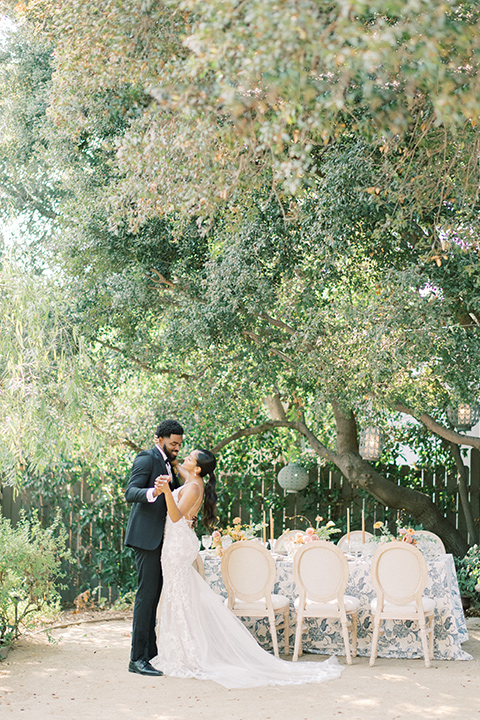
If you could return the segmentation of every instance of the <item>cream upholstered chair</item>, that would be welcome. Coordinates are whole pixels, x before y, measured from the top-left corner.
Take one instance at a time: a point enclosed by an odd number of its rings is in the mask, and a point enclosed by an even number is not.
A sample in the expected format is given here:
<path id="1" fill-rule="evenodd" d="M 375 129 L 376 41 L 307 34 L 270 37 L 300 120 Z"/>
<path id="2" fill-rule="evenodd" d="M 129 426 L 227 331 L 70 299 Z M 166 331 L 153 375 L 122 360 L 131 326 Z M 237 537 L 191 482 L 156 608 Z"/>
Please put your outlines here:
<path id="1" fill-rule="evenodd" d="M 200 554 L 199 552 L 192 564 L 194 568 L 200 575 L 204 580 L 205 577 L 205 569 L 203 560 Z"/>
<path id="2" fill-rule="evenodd" d="M 274 542 L 273 551 L 280 554 L 286 554 L 286 541 L 294 540 L 298 534 L 303 536 L 306 534 L 305 531 L 295 529 L 293 530 L 287 530 L 282 533 Z"/>
<path id="3" fill-rule="evenodd" d="M 293 565 L 293 574 L 299 596 L 295 601 L 295 608 L 297 612 L 295 642 L 293 660 L 296 661 L 302 652 L 303 619 L 307 617 L 338 619 L 341 625 L 347 663 L 352 664 L 349 637 L 349 627 L 352 627 L 352 653 L 355 658 L 357 651 L 357 620 L 360 603 L 359 599 L 344 594 L 348 581 L 349 574 L 348 563 L 344 554 L 337 546 L 330 542 L 319 540 L 305 545 L 296 552 Z"/>
<path id="4" fill-rule="evenodd" d="M 351 542 L 362 542 L 363 530 L 355 530 L 350 532 L 350 538 L 348 538 L 348 534 L 343 535 L 337 542 L 337 547 L 344 552 L 348 551 L 348 547 Z M 365 531 L 364 535 L 366 541 L 373 537 L 372 533 Z"/>
<path id="5" fill-rule="evenodd" d="M 433 656 L 434 618 L 435 600 L 422 596 L 427 583 L 428 575 L 426 560 L 420 551 L 412 545 L 401 541 L 392 541 L 381 546 L 372 558 L 371 571 L 372 583 L 377 597 L 370 603 L 374 621 L 370 665 L 373 666 L 377 655 L 377 649 L 381 620 L 409 620 L 418 622 L 426 667 L 430 667 L 430 660 Z"/>
<path id="6" fill-rule="evenodd" d="M 278 657 L 277 629 L 284 628 L 285 638 L 285 654 L 289 653 L 289 600 L 286 596 L 272 594 L 276 573 L 275 563 L 270 553 L 262 543 L 253 540 L 235 542 L 226 549 L 222 558 L 221 569 L 223 580 L 227 590 L 228 596 L 225 602 L 231 611 L 239 617 L 268 617 L 271 631 L 274 653 Z M 283 622 L 276 627 L 275 616 L 280 614 L 283 618 Z"/>
<path id="7" fill-rule="evenodd" d="M 417 539 L 417 544 L 420 545 L 422 544 L 422 540 L 424 537 L 426 541 L 425 548 L 434 547 L 439 554 L 445 554 L 446 550 L 443 542 L 439 536 L 432 532 L 425 530 L 415 530 L 414 533 Z"/>

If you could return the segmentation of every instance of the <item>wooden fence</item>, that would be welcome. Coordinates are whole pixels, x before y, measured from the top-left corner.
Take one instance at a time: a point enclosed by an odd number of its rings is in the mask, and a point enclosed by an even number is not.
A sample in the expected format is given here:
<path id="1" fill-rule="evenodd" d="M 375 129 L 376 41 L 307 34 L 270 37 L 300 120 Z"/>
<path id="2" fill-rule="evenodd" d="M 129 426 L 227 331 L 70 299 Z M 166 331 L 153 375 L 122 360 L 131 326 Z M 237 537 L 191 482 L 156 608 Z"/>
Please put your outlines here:
<path id="1" fill-rule="evenodd" d="M 351 486 L 337 470 L 320 465 L 310 471 L 309 487 L 301 493 L 285 493 L 276 482 L 276 472 L 271 472 L 268 478 L 252 478 L 248 489 L 237 493 L 238 482 L 225 475 L 219 477 L 219 492 L 223 500 L 220 521 L 223 526 L 239 516 L 244 524 L 261 522 L 264 511 L 268 520 L 271 507 L 273 511 L 274 533 L 277 537 L 286 528 L 305 528 L 307 519 L 314 524 L 316 515 L 323 517 L 324 521 L 334 520 L 341 531 L 345 531 L 346 508 L 350 509 L 351 529 L 360 528 L 362 506 L 365 501 L 366 529 L 371 531 L 376 521 L 386 521 L 393 528 L 399 513 L 377 503 Z M 122 498 L 106 502 L 92 514 L 92 494 L 87 483 L 82 480 L 71 487 L 66 495 L 69 504 L 61 506 L 63 521 L 69 534 L 69 543 L 75 563 L 67 568 L 69 586 L 62 595 L 68 603 L 87 588 L 94 589 L 98 596 L 110 601 L 116 598 L 120 586 L 124 591 L 131 579 L 132 588 L 136 585 L 132 553 L 123 547 L 124 532 L 128 517 L 129 508 Z M 455 473 L 447 473 L 442 467 L 432 471 L 419 470 L 412 472 L 411 467 L 384 468 L 384 473 L 397 483 L 404 483 L 407 475 L 418 489 L 428 493 L 470 545 L 478 541 L 480 506 L 480 453 L 472 451 L 469 493 L 477 528 L 476 538 L 469 536 L 460 503 Z M 16 493 L 12 487 L 0 484 L 0 512 L 15 524 L 19 519 L 21 510 L 32 511 L 32 501 L 27 492 Z M 40 493 L 34 505 L 43 524 L 47 525 L 57 509 L 54 501 L 47 502 Z"/>

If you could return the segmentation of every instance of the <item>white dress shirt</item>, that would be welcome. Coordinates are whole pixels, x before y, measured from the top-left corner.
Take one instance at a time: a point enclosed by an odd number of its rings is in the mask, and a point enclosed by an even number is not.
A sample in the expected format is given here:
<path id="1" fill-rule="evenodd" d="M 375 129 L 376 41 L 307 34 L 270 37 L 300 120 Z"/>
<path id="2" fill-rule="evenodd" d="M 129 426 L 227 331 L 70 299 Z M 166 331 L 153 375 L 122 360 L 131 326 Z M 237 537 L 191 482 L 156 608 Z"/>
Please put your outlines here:
<path id="1" fill-rule="evenodd" d="M 156 444 L 157 448 L 161 454 L 165 462 L 169 476 L 171 481 L 172 478 L 172 471 L 170 462 L 166 454 L 163 449 L 160 445 Z M 146 494 L 148 502 L 155 502 L 158 496 L 154 496 L 154 488 L 148 488 Z"/>

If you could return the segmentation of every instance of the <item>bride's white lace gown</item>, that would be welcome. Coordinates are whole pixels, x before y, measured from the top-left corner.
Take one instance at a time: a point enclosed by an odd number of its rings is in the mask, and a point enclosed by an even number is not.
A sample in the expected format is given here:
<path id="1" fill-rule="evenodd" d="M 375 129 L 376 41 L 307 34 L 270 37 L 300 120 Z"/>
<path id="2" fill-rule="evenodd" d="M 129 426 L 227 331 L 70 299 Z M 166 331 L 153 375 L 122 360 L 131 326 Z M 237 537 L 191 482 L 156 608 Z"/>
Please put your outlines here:
<path id="1" fill-rule="evenodd" d="M 163 584 L 158 644 L 159 655 L 150 662 L 166 675 L 184 678 L 210 679 L 228 688 L 243 688 L 277 684 L 295 684 L 324 681 L 338 678 L 343 668 L 333 657 L 323 662 L 291 662 L 278 659 L 261 648 L 251 634 L 223 603 L 223 599 L 213 591 L 192 566 L 199 550 L 199 540 L 185 517 L 175 523 L 167 516 L 162 554 Z M 173 492 L 177 502 L 179 488 Z"/>

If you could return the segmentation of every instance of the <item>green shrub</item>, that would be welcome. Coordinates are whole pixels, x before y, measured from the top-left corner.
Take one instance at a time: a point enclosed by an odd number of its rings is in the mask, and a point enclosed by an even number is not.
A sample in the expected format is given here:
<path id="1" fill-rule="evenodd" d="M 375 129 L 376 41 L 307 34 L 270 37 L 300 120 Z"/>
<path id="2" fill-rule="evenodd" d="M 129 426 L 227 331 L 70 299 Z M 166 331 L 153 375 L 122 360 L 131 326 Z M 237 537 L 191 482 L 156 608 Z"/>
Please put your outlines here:
<path id="1" fill-rule="evenodd" d="M 23 514 L 19 523 L 14 528 L 8 519 L 0 516 L 0 645 L 9 643 L 18 637 L 20 627 L 26 626 L 34 614 L 57 603 L 59 598 L 58 591 L 62 561 L 69 559 L 70 554 L 66 547 L 67 536 L 58 516 L 48 528 L 43 528 L 36 516 L 27 519 Z"/>
<path id="2" fill-rule="evenodd" d="M 460 593 L 465 596 L 475 598 L 477 592 L 476 585 L 480 583 L 480 546 L 476 544 L 471 547 L 463 558 L 455 558 L 455 563 Z"/>

